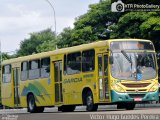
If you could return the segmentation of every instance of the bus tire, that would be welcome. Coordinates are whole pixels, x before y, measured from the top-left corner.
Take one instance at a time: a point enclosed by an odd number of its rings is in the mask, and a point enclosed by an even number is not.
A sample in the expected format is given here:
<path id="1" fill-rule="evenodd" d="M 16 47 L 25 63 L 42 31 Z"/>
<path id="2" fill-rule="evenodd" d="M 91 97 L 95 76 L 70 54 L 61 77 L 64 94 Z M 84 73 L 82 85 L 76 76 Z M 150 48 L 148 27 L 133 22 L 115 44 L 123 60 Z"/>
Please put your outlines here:
<path id="1" fill-rule="evenodd" d="M 42 113 L 44 111 L 44 107 L 37 107 L 37 111 L 35 112 Z"/>
<path id="2" fill-rule="evenodd" d="M 121 104 L 121 102 L 117 104 L 117 109 L 125 109 L 126 107 L 125 103 L 122 102 Z"/>
<path id="3" fill-rule="evenodd" d="M 66 112 L 73 112 L 75 110 L 76 106 L 74 105 L 70 105 L 72 106 L 68 106 L 68 111 Z"/>
<path id="4" fill-rule="evenodd" d="M 86 97 L 86 110 L 89 111 L 97 111 L 98 107 L 98 105 L 96 104 L 94 104 L 93 97 L 93 95 L 91 91 L 88 91 Z"/>
<path id="5" fill-rule="evenodd" d="M 66 105 L 58 107 L 58 111 L 67 112 L 73 112 L 75 110 L 76 106 L 74 105 Z"/>
<path id="6" fill-rule="evenodd" d="M 125 107 L 127 111 L 128 110 L 134 110 L 136 104 L 134 103 L 126 103 Z"/>
<path id="7" fill-rule="evenodd" d="M 34 95 L 32 94 L 30 94 L 27 99 L 28 112 L 32 113 L 36 113 L 37 111 L 37 107 L 35 101 Z"/>

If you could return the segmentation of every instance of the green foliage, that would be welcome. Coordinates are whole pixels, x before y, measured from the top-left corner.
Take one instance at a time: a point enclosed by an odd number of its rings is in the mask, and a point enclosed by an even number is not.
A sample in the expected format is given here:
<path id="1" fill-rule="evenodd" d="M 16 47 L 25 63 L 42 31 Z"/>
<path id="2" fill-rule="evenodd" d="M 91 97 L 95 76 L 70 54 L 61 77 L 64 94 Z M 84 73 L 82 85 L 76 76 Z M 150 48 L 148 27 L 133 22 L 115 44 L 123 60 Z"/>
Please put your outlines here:
<path id="1" fill-rule="evenodd" d="M 146 34 L 144 33 L 149 32 L 152 30 L 155 31 L 159 31 L 160 29 L 160 17 L 158 13 L 154 12 L 151 14 L 149 14 L 149 18 L 144 21 L 146 22 L 143 22 L 143 23 L 140 27 L 142 34 Z M 143 35 L 146 37 L 148 36 Z"/>
<path id="2" fill-rule="evenodd" d="M 54 50 L 56 45 L 56 38 L 55 33 L 52 32 L 51 29 L 47 29 L 37 33 L 32 33 L 30 34 L 30 38 L 26 39 L 20 43 L 20 48 L 17 53 L 18 56 L 22 56 L 29 55 L 35 53 L 37 53 L 45 51 Z"/>
<path id="3" fill-rule="evenodd" d="M 157 50 L 159 49 L 158 46 L 160 43 L 158 40 L 160 39 L 159 33 L 160 35 L 160 12 L 125 12 L 121 13 L 117 12 L 111 12 L 111 0 L 100 0 L 99 3 L 95 4 L 89 5 L 89 9 L 87 13 L 76 18 L 73 29 L 69 28 L 66 28 L 56 37 L 54 33 L 49 29 L 36 33 L 34 33 L 30 34 L 30 38 L 23 40 L 20 45 L 20 49 L 17 54 L 19 55 L 17 56 L 29 55 L 35 53 L 52 50 L 56 49 L 56 45 L 60 48 L 69 47 L 82 44 L 85 43 L 89 43 L 95 41 L 99 39 L 104 39 L 99 35 L 107 35 L 106 39 L 111 38 L 133 38 L 148 39 L 152 40 L 155 44 Z M 129 2 L 136 2 L 139 0 L 133 1 L 134 0 L 129 0 Z M 109 35 L 108 31 L 112 31 Z"/>
<path id="4" fill-rule="evenodd" d="M 74 30 L 75 32 L 80 30 L 83 29 L 86 29 L 86 27 L 90 27 L 90 33 L 85 37 L 84 41 L 86 41 L 90 42 L 94 41 L 98 39 L 98 35 L 104 32 L 105 28 L 107 28 L 106 24 L 109 22 L 113 23 L 117 23 L 117 22 L 119 18 L 122 14 L 123 13 L 115 13 L 111 12 L 111 4 L 110 0 L 105 0 L 97 4 L 93 4 L 88 7 L 90 8 L 89 11 L 87 13 L 79 17 L 74 24 L 75 26 Z M 82 38 L 86 35 L 81 34 L 79 34 L 79 38 L 80 38 L 84 39 Z M 84 34 L 85 34 L 86 31 L 84 30 L 84 31 L 82 30 Z"/>
<path id="5" fill-rule="evenodd" d="M 50 29 L 49 31 L 47 31 L 40 35 L 42 38 L 38 38 L 44 41 L 43 42 L 43 43 L 36 47 L 36 51 L 39 52 L 43 52 L 50 51 L 56 49 L 57 41 L 56 36 L 53 32 L 52 33 Z"/>
<path id="6" fill-rule="evenodd" d="M 98 37 L 101 33 L 102 34 L 107 36 L 107 30 L 111 30 L 113 32 L 111 32 L 109 37 L 112 38 L 133 38 L 148 39 L 152 40 L 155 44 L 156 50 L 160 49 L 159 48 L 160 42 L 158 41 L 160 38 L 159 33 L 160 35 L 160 12 L 131 12 L 117 13 L 111 12 L 110 8 L 111 6 L 110 0 L 99 0 L 101 1 L 97 4 L 93 4 L 89 6 L 89 9 L 87 13 L 78 17 L 74 23 L 75 27 L 73 29 L 67 28 L 60 34 L 60 38 L 58 44 L 59 47 L 68 47 L 77 45 L 85 43 L 89 43 L 102 38 Z M 134 2 L 136 1 L 130 0 L 130 2 Z"/>
<path id="7" fill-rule="evenodd" d="M 11 58 L 10 55 L 9 55 L 6 53 L 2 53 L 2 60 L 10 59 Z"/>
<path id="8" fill-rule="evenodd" d="M 160 12 L 152 12 L 154 13 L 150 14 L 150 16 L 146 21 L 142 23 L 140 27 L 142 36 L 144 38 L 152 40 L 154 44 L 157 51 L 160 51 L 159 45 L 160 47 L 160 40 L 159 42 L 160 38 Z"/>
<path id="9" fill-rule="evenodd" d="M 79 16 L 76 20 L 74 24 L 75 27 L 72 29 L 68 28 L 64 29 L 64 30 L 60 35 L 60 39 L 58 43 L 58 46 L 62 47 L 66 47 L 78 45 L 85 43 L 89 43 L 98 40 L 98 35 L 103 33 L 106 28 L 107 28 L 106 24 L 109 22 L 113 24 L 113 23 L 117 23 L 117 22 L 119 18 L 123 13 L 115 13 L 111 12 L 111 1 L 109 0 L 101 0 L 100 3 L 90 5 L 89 8 L 88 12 L 86 14 Z"/>
<path id="10" fill-rule="evenodd" d="M 58 36 L 59 41 L 57 42 L 58 48 L 69 47 L 71 46 L 72 37 L 72 33 L 73 31 L 69 26 L 68 28 L 64 28 L 63 30 Z"/>
<path id="11" fill-rule="evenodd" d="M 158 41 L 160 38 L 159 33 L 160 35 L 160 13 L 158 12 L 130 12 L 124 15 L 119 19 L 118 23 L 110 26 L 110 29 L 114 30 L 113 31 L 111 34 L 111 38 L 133 38 L 148 39 L 152 40 L 155 45 L 156 50 L 160 50 L 159 49 L 160 42 Z"/>
<path id="12" fill-rule="evenodd" d="M 130 12 L 122 16 L 119 20 L 117 24 L 110 26 L 110 28 L 114 31 L 111 34 L 111 38 L 141 38 L 141 34 L 139 26 L 147 19 L 149 18 L 148 14 L 145 12 Z"/>

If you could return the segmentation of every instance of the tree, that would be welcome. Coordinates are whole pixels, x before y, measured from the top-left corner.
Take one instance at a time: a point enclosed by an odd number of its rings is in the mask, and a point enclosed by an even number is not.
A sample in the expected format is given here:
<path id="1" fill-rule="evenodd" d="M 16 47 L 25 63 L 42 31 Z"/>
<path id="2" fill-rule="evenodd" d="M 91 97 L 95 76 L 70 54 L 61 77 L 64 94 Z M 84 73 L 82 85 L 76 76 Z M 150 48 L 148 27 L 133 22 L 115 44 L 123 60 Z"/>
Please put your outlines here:
<path id="1" fill-rule="evenodd" d="M 58 36 L 59 41 L 57 42 L 58 48 L 70 47 L 72 43 L 71 44 L 72 39 L 72 35 L 73 31 L 69 26 L 68 28 L 64 28 L 63 30 Z"/>
<path id="2" fill-rule="evenodd" d="M 148 39 L 152 40 L 155 44 L 157 50 L 159 49 L 157 45 L 160 45 L 159 39 L 160 29 L 160 21 L 159 23 L 160 17 L 160 13 L 158 12 L 111 12 L 111 0 L 100 0 L 99 3 L 90 5 L 87 13 L 76 18 L 73 29 L 69 28 L 65 28 L 58 36 L 59 37 L 55 37 L 55 35 L 50 29 L 42 31 L 38 33 L 32 33 L 30 38 L 23 41 L 20 46 L 20 50 L 18 51 L 18 55 L 28 55 L 34 53 L 42 52 L 45 51 L 54 50 L 58 44 L 58 48 L 69 47 L 86 43 L 89 43 L 98 40 L 113 38 L 135 38 Z M 139 0 L 132 1 L 134 0 L 129 0 L 129 4 L 131 2 L 137 3 L 138 1 Z"/>
<path id="3" fill-rule="evenodd" d="M 110 26 L 110 30 L 111 28 L 113 31 L 111 34 L 111 38 L 133 38 L 148 39 L 152 40 L 155 45 L 157 51 L 159 49 L 158 47 L 160 44 L 160 42 L 158 41 L 160 38 L 159 33 L 160 35 L 160 21 L 159 23 L 160 17 L 159 18 L 160 13 L 158 12 L 130 12 L 124 15 L 119 19 L 118 23 Z"/>
<path id="4" fill-rule="evenodd" d="M 54 33 L 50 30 L 48 31 L 46 31 L 40 34 L 42 35 L 39 35 L 43 38 L 38 38 L 44 41 L 43 42 L 43 43 L 36 47 L 36 51 L 39 53 L 40 52 L 44 52 L 54 50 L 56 49 L 56 46 L 58 41 L 56 37 L 55 33 Z"/>
<path id="5" fill-rule="evenodd" d="M 101 0 L 99 3 L 90 5 L 87 13 L 76 18 L 76 22 L 75 20 L 74 25 L 75 27 L 72 29 L 67 29 L 69 28 L 64 29 L 64 30 L 60 36 L 60 40 L 58 44 L 62 47 L 65 47 L 79 45 L 85 43 L 89 43 L 95 41 L 99 39 L 99 35 L 103 33 L 107 29 L 108 25 L 106 24 L 111 23 L 109 24 L 117 23 L 119 19 L 120 16 L 124 14 L 125 13 L 115 13 L 111 12 L 111 1 L 109 0 Z M 66 36 L 67 34 L 67 38 Z"/>
<path id="6" fill-rule="evenodd" d="M 34 53 L 37 53 L 45 51 L 53 50 L 55 49 L 56 41 L 55 33 L 52 32 L 51 29 L 47 29 L 40 32 L 34 33 L 32 33 L 30 34 L 30 38 L 23 40 L 20 44 L 20 48 L 17 53 L 18 56 L 21 56 L 30 55 Z"/>
<path id="7" fill-rule="evenodd" d="M 146 13 L 148 12 L 130 12 L 124 15 L 119 19 L 118 23 L 110 26 L 110 30 L 111 29 L 114 31 L 111 34 L 111 38 L 141 38 L 141 33 L 140 26 L 145 20 L 149 18 L 148 14 Z"/>
<path id="8" fill-rule="evenodd" d="M 107 25 L 108 23 L 112 24 L 117 23 L 121 15 L 125 14 L 123 13 L 119 13 L 111 12 L 111 1 L 109 0 L 104 0 L 97 4 L 93 4 L 88 7 L 90 8 L 89 11 L 87 13 L 79 17 L 74 24 L 75 26 L 74 30 L 75 36 L 73 36 L 73 40 L 79 39 L 83 39 L 84 41 L 88 43 L 88 42 L 92 42 L 98 39 L 98 35 L 101 34 L 107 29 L 108 25 Z M 77 33 L 79 34 L 76 34 Z"/>
<path id="9" fill-rule="evenodd" d="M 152 40 L 154 44 L 157 51 L 160 51 L 159 47 L 160 45 L 160 40 L 159 42 L 160 38 L 160 12 L 153 12 L 149 13 L 150 17 L 145 21 L 141 24 L 140 28 L 143 39 L 144 38 Z"/>

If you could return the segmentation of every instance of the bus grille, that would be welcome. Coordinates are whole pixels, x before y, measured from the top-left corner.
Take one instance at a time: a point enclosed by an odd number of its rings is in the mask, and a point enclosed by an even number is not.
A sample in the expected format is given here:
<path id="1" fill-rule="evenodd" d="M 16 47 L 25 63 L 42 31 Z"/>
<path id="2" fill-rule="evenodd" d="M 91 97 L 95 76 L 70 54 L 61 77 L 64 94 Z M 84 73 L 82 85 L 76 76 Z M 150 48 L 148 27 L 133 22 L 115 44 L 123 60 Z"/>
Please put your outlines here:
<path id="1" fill-rule="evenodd" d="M 130 94 L 128 95 L 132 98 L 138 98 L 136 97 L 141 98 L 142 98 L 146 95 L 144 94 Z"/>
<path id="2" fill-rule="evenodd" d="M 126 86 L 124 87 L 133 88 L 139 88 L 146 87 L 150 85 L 150 83 L 137 83 L 139 84 L 135 83 L 137 84 L 133 83 L 122 83 L 122 85 Z"/>
<path id="3" fill-rule="evenodd" d="M 148 90 L 146 89 L 137 89 L 139 90 L 131 89 L 132 90 L 128 89 L 125 91 L 130 92 L 138 92 L 136 91 L 141 92 L 146 92 Z"/>

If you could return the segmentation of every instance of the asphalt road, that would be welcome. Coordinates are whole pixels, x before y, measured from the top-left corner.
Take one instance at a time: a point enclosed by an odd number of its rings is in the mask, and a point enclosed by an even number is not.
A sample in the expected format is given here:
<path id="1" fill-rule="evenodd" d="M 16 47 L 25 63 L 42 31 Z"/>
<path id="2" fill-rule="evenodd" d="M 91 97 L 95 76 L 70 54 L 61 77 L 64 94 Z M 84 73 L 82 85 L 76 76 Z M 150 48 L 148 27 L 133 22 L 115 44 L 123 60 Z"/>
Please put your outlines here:
<path id="1" fill-rule="evenodd" d="M 57 108 L 46 108 L 44 112 L 45 113 L 36 113 L 32 114 L 28 113 L 26 109 L 12 109 L 0 110 L 0 119 L 3 120 L 130 120 L 128 119 L 135 120 L 160 120 L 160 105 L 158 104 L 154 105 L 137 105 L 137 107 L 133 110 L 129 110 L 129 111 L 122 109 L 117 109 L 116 106 L 112 105 L 113 106 L 100 106 L 97 112 L 87 112 L 85 111 L 85 107 L 77 107 L 75 111 L 76 112 L 65 112 L 67 113 L 59 112 L 57 110 Z"/>

